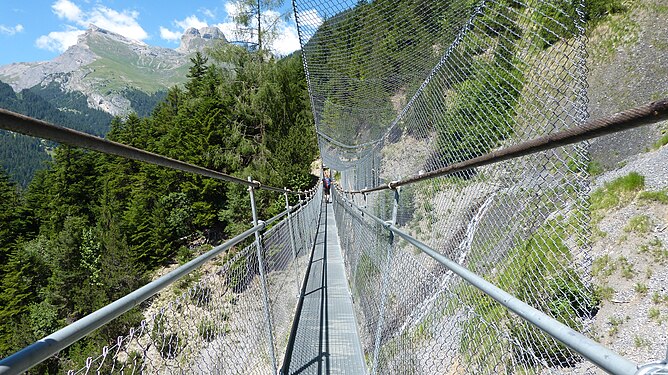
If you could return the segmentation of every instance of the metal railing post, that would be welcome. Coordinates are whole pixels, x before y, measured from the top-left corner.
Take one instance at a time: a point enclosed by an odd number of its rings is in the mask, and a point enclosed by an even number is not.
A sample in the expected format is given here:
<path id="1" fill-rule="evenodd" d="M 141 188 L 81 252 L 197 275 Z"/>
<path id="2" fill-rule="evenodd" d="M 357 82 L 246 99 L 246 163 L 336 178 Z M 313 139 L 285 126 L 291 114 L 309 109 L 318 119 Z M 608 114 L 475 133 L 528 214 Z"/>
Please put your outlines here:
<path id="1" fill-rule="evenodd" d="M 285 200 L 285 206 L 288 213 L 287 217 L 287 221 L 289 228 L 290 239 L 292 252 L 293 256 L 293 259 L 296 259 L 297 254 L 295 244 L 294 234 L 293 231 L 291 218 L 292 214 L 290 212 L 289 197 L 288 199 L 287 190 L 284 194 Z"/>
<path id="2" fill-rule="evenodd" d="M 386 305 L 390 279 L 390 275 L 394 252 L 393 246 L 394 244 L 394 233 L 389 230 L 389 238 L 387 247 L 386 258 L 383 273 L 383 278 L 381 284 L 381 300 L 379 312 L 379 316 L 376 331 L 372 367 L 372 374 L 378 374 L 378 358 L 380 350 L 382 335 L 382 331 L 384 328 L 384 316 Z M 399 188 L 394 189 L 394 198 L 391 219 L 388 223 L 390 225 L 396 225 L 399 200 Z"/>
<path id="3" fill-rule="evenodd" d="M 255 238 L 260 278 L 263 294 L 264 312 L 267 325 L 267 335 L 269 347 L 269 354 L 271 358 L 273 369 L 273 373 L 276 374 L 278 369 L 274 350 L 273 333 L 268 292 L 268 286 L 265 273 L 263 258 L 263 249 L 259 232 L 255 232 Z M 249 185 L 249 192 L 254 226 L 257 226 L 258 222 L 258 218 L 254 194 L 254 187 Z M 249 176 L 247 181 L 252 182 L 252 178 Z"/>
<path id="4" fill-rule="evenodd" d="M 289 199 L 287 193 L 287 188 L 284 194 L 286 211 L 288 212 L 287 219 L 288 228 L 293 259 L 295 266 L 297 262 L 297 254 L 293 229 L 292 215 L 290 211 Z M 298 277 L 296 280 L 297 294 L 298 296 L 301 289 Z"/>

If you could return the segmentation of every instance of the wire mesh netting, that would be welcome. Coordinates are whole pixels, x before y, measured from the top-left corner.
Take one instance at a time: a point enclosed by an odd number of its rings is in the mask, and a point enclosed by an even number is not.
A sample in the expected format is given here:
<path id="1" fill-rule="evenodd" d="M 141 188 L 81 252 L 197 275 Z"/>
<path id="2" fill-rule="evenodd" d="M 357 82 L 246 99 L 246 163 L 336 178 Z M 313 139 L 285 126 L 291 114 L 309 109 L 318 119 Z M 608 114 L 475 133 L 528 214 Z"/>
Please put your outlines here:
<path id="1" fill-rule="evenodd" d="M 338 172 L 338 184 L 343 190 L 354 191 L 429 172 L 521 142 L 582 124 L 587 118 L 584 36 L 584 2 L 563 0 L 336 1 L 294 1 L 323 162 Z M 587 144 L 575 144 L 401 187 L 396 224 L 402 230 L 555 319 L 587 335 L 599 301 L 589 277 L 587 188 Z M 404 241 L 393 240 L 386 229 L 351 207 L 343 198 L 368 209 L 384 220 L 391 220 L 395 192 L 387 190 L 365 194 L 334 194 L 337 222 L 368 368 L 375 373 L 506 373 L 589 372 L 593 366 L 571 350 L 513 314 L 441 265 Z"/>
<path id="2" fill-rule="evenodd" d="M 253 242 L 237 252 L 233 250 L 193 272 L 153 298 L 143 313 L 145 318 L 138 327 L 131 328 L 127 335 L 118 337 L 117 342 L 103 348 L 99 356 L 88 358 L 83 366 L 68 372 L 72 374 L 99 373 L 220 373 L 227 374 L 248 373 L 271 374 L 273 360 L 280 361 L 285 350 L 303 276 L 309 260 L 308 252 L 316 236 L 317 228 L 312 225 L 320 213 L 321 191 L 316 189 L 316 194 L 309 202 L 262 234 L 260 243 L 266 280 L 275 359 L 272 359 L 267 331 L 269 326 L 264 313 L 264 299 L 259 269 L 257 243 Z"/>

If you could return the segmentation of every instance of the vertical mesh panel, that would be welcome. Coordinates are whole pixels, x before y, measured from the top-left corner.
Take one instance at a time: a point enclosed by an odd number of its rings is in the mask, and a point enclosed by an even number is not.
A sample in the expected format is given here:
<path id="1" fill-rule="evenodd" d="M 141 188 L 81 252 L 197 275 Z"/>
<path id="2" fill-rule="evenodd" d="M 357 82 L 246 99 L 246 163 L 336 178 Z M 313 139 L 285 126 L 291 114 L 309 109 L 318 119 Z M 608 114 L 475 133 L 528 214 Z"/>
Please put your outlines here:
<path id="1" fill-rule="evenodd" d="M 579 1 L 546 0 L 444 1 L 294 1 L 323 161 L 340 172 L 339 184 L 343 190 L 360 190 L 431 171 L 585 122 L 587 115 L 583 21 L 583 4 Z M 598 302 L 589 280 L 587 186 L 587 145 L 580 143 L 401 187 L 397 227 L 529 304 L 586 335 Z M 336 215 L 368 367 L 376 373 L 504 373 L 583 372 L 592 367 L 574 353 L 512 313 L 404 241 L 390 241 L 387 230 L 344 202 L 340 193 L 335 196 Z M 384 191 L 345 197 L 385 220 L 391 219 L 394 192 Z"/>
<path id="2" fill-rule="evenodd" d="M 105 373 L 189 373 L 204 374 L 219 373 L 228 374 L 249 373 L 266 374 L 272 372 L 272 362 L 268 348 L 267 323 L 265 319 L 262 286 L 259 275 L 256 242 L 231 255 L 212 261 L 179 281 L 152 299 L 143 313 L 146 318 L 139 327 L 132 328 L 129 333 L 103 349 L 97 358 L 88 358 L 79 370 L 70 370 L 71 374 L 98 372 Z M 321 191 L 313 199 L 290 216 L 277 223 L 261 236 L 272 322 L 272 333 L 278 362 L 284 354 L 297 300 L 297 295 L 308 261 L 308 253 L 317 229 L 310 224 L 316 220 L 320 210 Z M 295 240 L 295 258 L 290 238 L 291 230 Z"/>

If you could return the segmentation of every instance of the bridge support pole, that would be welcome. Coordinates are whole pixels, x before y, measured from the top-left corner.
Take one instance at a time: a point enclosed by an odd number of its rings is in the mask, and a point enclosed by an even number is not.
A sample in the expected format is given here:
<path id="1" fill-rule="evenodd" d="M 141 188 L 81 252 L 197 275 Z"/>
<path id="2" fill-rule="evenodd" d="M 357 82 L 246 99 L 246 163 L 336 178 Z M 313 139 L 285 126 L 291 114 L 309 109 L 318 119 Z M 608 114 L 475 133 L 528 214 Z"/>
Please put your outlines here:
<path id="1" fill-rule="evenodd" d="M 259 272 L 263 295 L 264 309 L 266 325 L 269 355 L 271 359 L 273 368 L 273 373 L 277 374 L 278 369 L 274 349 L 273 334 L 273 330 L 271 318 L 268 290 L 268 285 L 265 272 L 263 257 L 263 248 L 259 232 L 255 232 L 255 239 Z M 250 186 L 248 187 L 250 198 L 254 226 L 257 226 L 259 221 L 258 218 L 254 194 L 254 188 Z M 247 181 L 252 182 L 252 178 L 249 176 Z"/>
<path id="2" fill-rule="evenodd" d="M 290 207 L 289 200 L 286 187 L 286 191 L 284 193 L 285 202 L 285 206 L 287 213 L 287 221 L 289 233 L 290 241 L 291 248 L 293 257 L 293 262 L 296 267 L 297 258 L 296 243 L 294 235 L 294 230 L 293 226 L 292 215 L 290 211 Z M 297 295 L 299 295 L 301 288 L 299 281 L 299 278 L 296 278 Z"/>
<path id="3" fill-rule="evenodd" d="M 381 285 L 381 301 L 376 331 L 371 374 L 378 374 L 378 359 L 380 351 L 382 332 L 384 328 L 384 317 L 386 306 L 387 298 L 389 291 L 390 275 L 392 267 L 391 267 L 394 255 L 394 233 L 390 231 L 389 236 L 385 261 Z M 391 220 L 386 223 L 393 226 L 397 224 L 397 216 L 399 201 L 400 187 L 394 189 L 394 199 Z"/>
<path id="4" fill-rule="evenodd" d="M 297 254 L 296 250 L 295 241 L 292 223 L 292 215 L 290 211 L 291 207 L 290 208 L 289 200 L 287 192 L 287 188 L 285 193 L 284 191 L 285 203 L 285 207 L 287 212 L 287 221 L 289 228 L 290 240 L 293 258 L 293 260 L 296 259 Z"/>

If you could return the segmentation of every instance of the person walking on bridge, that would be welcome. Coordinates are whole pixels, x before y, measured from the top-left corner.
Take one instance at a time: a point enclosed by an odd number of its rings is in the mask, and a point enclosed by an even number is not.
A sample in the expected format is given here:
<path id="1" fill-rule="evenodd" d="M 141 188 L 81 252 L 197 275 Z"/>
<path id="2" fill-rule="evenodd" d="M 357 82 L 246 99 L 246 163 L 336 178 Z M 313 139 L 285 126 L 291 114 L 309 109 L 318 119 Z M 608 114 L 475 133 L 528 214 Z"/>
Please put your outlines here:
<path id="1" fill-rule="evenodd" d="M 330 176 L 330 171 L 325 170 L 323 174 L 324 175 L 323 182 L 323 188 L 326 201 L 326 203 L 330 203 L 330 192 L 331 188 L 332 180 Z"/>

